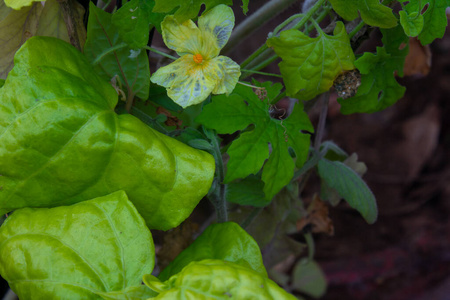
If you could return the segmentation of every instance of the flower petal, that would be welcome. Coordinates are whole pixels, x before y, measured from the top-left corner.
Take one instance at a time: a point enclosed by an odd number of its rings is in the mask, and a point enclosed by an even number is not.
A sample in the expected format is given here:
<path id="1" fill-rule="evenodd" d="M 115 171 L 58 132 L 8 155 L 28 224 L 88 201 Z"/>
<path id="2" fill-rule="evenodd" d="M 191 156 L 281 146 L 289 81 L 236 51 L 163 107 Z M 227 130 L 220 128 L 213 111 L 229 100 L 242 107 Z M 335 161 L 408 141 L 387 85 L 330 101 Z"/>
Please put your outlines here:
<path id="1" fill-rule="evenodd" d="M 233 12 L 231 8 L 222 4 L 217 6 L 200 16 L 198 20 L 199 28 L 202 33 L 208 33 L 212 34 L 217 44 L 219 51 L 227 43 L 232 31 L 235 22 L 235 18 Z M 204 36 L 203 39 L 208 38 Z"/>
<path id="2" fill-rule="evenodd" d="M 206 61 L 202 64 L 198 64 L 194 62 L 193 55 L 188 54 L 181 57 L 174 62 L 164 67 L 158 69 L 151 77 L 151 81 L 167 88 L 168 96 L 175 102 L 184 108 L 204 101 L 209 95 L 217 84 L 218 80 L 217 72 L 221 72 L 221 70 L 213 70 L 218 67 L 216 64 L 212 64 L 211 61 Z"/>
<path id="3" fill-rule="evenodd" d="M 192 20 L 188 20 L 180 24 L 172 15 L 168 15 L 170 16 L 166 16 L 161 24 L 162 31 L 162 35 L 165 43 L 167 47 L 177 52 L 177 54 L 181 56 L 188 53 L 193 54 L 199 53 L 203 44 L 199 42 L 202 40 L 202 36 L 201 32 L 197 26 Z"/>
<path id="4" fill-rule="evenodd" d="M 226 93 L 227 95 L 231 93 L 234 89 L 238 81 L 241 74 L 240 70 L 240 66 L 230 58 L 225 56 L 219 56 L 210 61 L 217 66 L 216 68 L 220 70 L 219 74 L 221 75 L 217 84 L 212 92 L 214 94 L 221 94 Z"/>

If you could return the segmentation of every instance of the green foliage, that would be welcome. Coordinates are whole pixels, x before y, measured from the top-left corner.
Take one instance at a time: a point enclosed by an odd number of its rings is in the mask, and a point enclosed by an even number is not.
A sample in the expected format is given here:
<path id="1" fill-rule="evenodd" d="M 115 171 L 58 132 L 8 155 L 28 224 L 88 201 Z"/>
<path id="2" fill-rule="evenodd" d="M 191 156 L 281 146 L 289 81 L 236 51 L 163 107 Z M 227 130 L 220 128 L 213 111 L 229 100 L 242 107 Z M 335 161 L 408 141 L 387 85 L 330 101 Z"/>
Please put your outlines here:
<path id="1" fill-rule="evenodd" d="M 0 38 L 1 42 L 0 53 L 0 78 L 6 79 L 8 72 L 13 68 L 13 58 L 15 53 L 28 38 L 35 35 L 56 37 L 69 42 L 69 37 L 67 31 L 62 15 L 59 9 L 59 3 L 55 0 L 50 0 L 46 1 L 44 6 L 39 3 L 34 3 L 33 5 L 25 7 L 17 11 L 7 7 L 3 0 L 0 0 Z M 76 2 L 73 3 L 74 13 L 78 14 L 74 20 L 76 25 L 80 41 L 83 45 L 85 37 L 85 32 L 82 21 L 82 17 L 84 10 L 82 6 Z"/>
<path id="2" fill-rule="evenodd" d="M 346 114 L 357 113 L 373 113 L 384 109 L 396 103 L 404 94 L 405 88 L 398 83 L 395 78 L 395 72 L 399 76 L 403 76 L 403 67 L 405 58 L 408 52 L 407 42 L 408 38 L 404 33 L 401 25 L 392 29 L 382 30 L 384 48 L 377 47 L 377 55 L 367 52 L 356 61 L 355 65 L 362 74 L 361 81 L 361 85 L 354 97 L 347 99 L 339 99 L 338 101 L 341 105 L 341 113 Z"/>
<path id="3" fill-rule="evenodd" d="M 307 258 L 299 261 L 294 268 L 293 273 L 292 288 L 298 291 L 309 295 L 315 298 L 321 298 L 325 293 L 327 284 L 325 275 L 318 264 L 314 261 Z"/>
<path id="4" fill-rule="evenodd" d="M 280 37 L 273 37 L 267 40 L 267 45 L 272 48 L 282 59 L 279 65 L 287 91 L 287 95 L 303 100 L 309 100 L 329 90 L 337 76 L 344 71 L 354 69 L 353 62 L 355 58 L 352 50 L 350 46 L 349 39 L 342 22 L 337 22 L 333 36 L 325 34 L 321 29 L 317 27 L 319 34 L 316 38 L 312 38 L 300 31 L 292 29 L 281 32 Z"/>
<path id="5" fill-rule="evenodd" d="M 153 10 L 154 12 L 167 13 L 175 11 L 174 15 L 178 22 L 183 22 L 189 19 L 194 19 L 198 14 L 203 4 L 205 5 L 205 12 L 216 6 L 220 4 L 230 5 L 234 4 L 232 0 L 193 0 L 189 1 L 181 0 L 155 0 L 156 4 Z M 242 8 L 245 15 L 248 10 L 248 6 L 249 0 L 242 0 Z"/>
<path id="6" fill-rule="evenodd" d="M 202 112 L 196 121 L 210 128 L 214 129 L 219 133 L 233 133 L 239 130 L 244 130 L 250 125 L 254 125 L 254 129 L 250 128 L 241 133 L 240 137 L 233 142 L 227 152 L 231 156 L 227 166 L 226 183 L 238 178 L 243 178 L 251 174 L 256 174 L 261 168 L 268 157 L 263 169 L 262 177 L 266 199 L 270 200 L 278 192 L 292 179 L 295 165 L 300 168 L 307 158 L 310 140 L 310 136 L 301 131 L 313 132 L 313 128 L 305 112 L 301 103 L 296 104 L 290 116 L 284 120 L 273 119 L 270 115 L 270 102 L 282 87 L 278 84 L 271 86 L 271 82 L 267 82 L 262 85 L 267 91 L 269 98 L 260 100 L 250 87 L 242 86 L 237 86 L 231 96 L 216 96 L 212 98 L 212 103 L 205 106 Z M 295 151 L 297 157 L 295 163 L 289 152 L 289 146 Z M 269 157 L 269 151 L 268 142 L 272 147 L 272 151 Z"/>
<path id="7" fill-rule="evenodd" d="M 134 95 L 145 100 L 148 98 L 150 84 L 149 79 L 150 73 L 147 55 L 145 51 L 137 50 L 137 53 L 121 39 L 116 26 L 112 21 L 112 15 L 103 11 L 90 2 L 90 11 L 87 30 L 87 40 L 84 48 L 84 52 L 89 61 L 95 65 L 95 69 L 105 80 L 110 81 L 117 76 L 121 89 L 129 95 Z M 134 46 L 138 44 L 142 44 L 143 37 L 136 36 L 137 40 Z M 122 30 L 123 34 L 128 29 L 124 27 Z M 146 28 L 149 28 L 147 23 Z"/>
<path id="8" fill-rule="evenodd" d="M 439 38 L 443 38 L 447 24 L 446 8 L 450 6 L 450 0 L 423 0 L 421 1 L 409 1 L 409 3 L 405 6 L 407 14 L 420 13 L 424 10 L 425 6 L 427 6 L 426 10 L 423 14 L 423 28 L 420 32 L 418 36 L 419 39 L 423 45 L 430 44 L 434 39 Z"/>
<path id="9" fill-rule="evenodd" d="M 26 208 L 15 211 L 0 228 L 0 273 L 8 282 L 21 299 L 98 299 L 97 294 L 118 291 L 140 285 L 143 275 L 152 271 L 154 264 L 154 248 L 151 235 L 142 218 L 123 192 L 123 190 L 112 194 L 70 206 L 47 209 L 38 209 Z"/>
<path id="10" fill-rule="evenodd" d="M 19 10 L 24 7 L 30 6 L 31 5 L 35 2 L 40 2 L 40 0 L 5 0 L 5 4 L 9 7 L 15 10 Z"/>
<path id="11" fill-rule="evenodd" d="M 218 259 L 234 263 L 253 270 L 263 276 L 267 277 L 267 273 L 262 260 L 260 249 L 254 239 L 243 229 L 237 224 L 233 222 L 228 222 L 210 225 L 191 245 L 180 254 L 162 271 L 158 277 L 161 281 L 165 281 L 182 270 L 185 266 L 194 261 L 200 261 L 206 259 Z"/>
<path id="12" fill-rule="evenodd" d="M 407 36 L 414 37 L 418 36 L 421 31 L 422 31 L 424 22 L 423 17 L 424 16 L 417 12 L 414 12 L 410 14 L 407 12 L 403 10 L 399 12 L 400 18 L 400 22 Z"/>
<path id="13" fill-rule="evenodd" d="M 134 300 L 147 299 L 155 297 L 158 293 L 155 292 L 145 285 L 139 285 L 135 286 L 132 286 L 120 291 L 102 292 L 95 293 L 103 299 L 108 300 L 121 300 L 125 299 L 130 300 Z"/>
<path id="14" fill-rule="evenodd" d="M 326 182 L 328 186 L 334 188 L 339 194 L 343 198 L 349 203 L 349 205 L 359 211 L 366 221 L 371 224 L 375 222 L 377 218 L 377 207 L 375 197 L 364 181 L 360 178 L 358 174 L 346 165 L 338 161 L 330 161 L 326 159 L 321 159 L 318 164 L 318 169 L 320 177 Z"/>
<path id="15" fill-rule="evenodd" d="M 287 293 L 272 281 L 266 277 L 253 270 L 234 263 L 215 259 L 207 259 L 205 260 L 193 262 L 186 266 L 181 272 L 174 275 L 164 282 L 159 281 L 156 277 L 149 275 L 144 275 L 144 282 L 148 286 L 160 294 L 153 299 L 230 299 L 230 298 L 238 300 L 249 299 L 293 299 L 297 299 L 292 295 Z"/>
<path id="16" fill-rule="evenodd" d="M 374 26 L 382 28 L 389 28 L 393 27 L 397 25 L 397 20 L 392 11 L 392 9 L 381 4 L 379 0 L 328 0 L 332 5 L 334 10 L 343 18 L 348 21 L 355 20 L 358 16 L 358 10 L 360 14 L 363 21 L 370 26 Z"/>
<path id="17" fill-rule="evenodd" d="M 113 14 L 111 20 L 118 32 L 120 39 L 128 44 L 133 49 L 137 49 L 142 48 L 147 45 L 149 38 L 149 33 L 151 21 L 152 10 L 155 4 L 154 1 L 142 0 L 131 0 L 123 5 L 117 12 Z"/>
<path id="18" fill-rule="evenodd" d="M 14 69 L 10 73 L 0 95 L 0 187 L 0 214 L 22 207 L 43 207 L 70 204 L 104 195 L 123 189 L 151 228 L 168 229 L 176 226 L 188 216 L 203 196 L 207 193 L 214 175 L 214 161 L 211 155 L 187 146 L 171 138 L 154 131 L 131 115 L 116 115 L 113 110 L 117 102 L 117 93 L 109 84 L 96 75 L 88 61 L 75 48 L 57 38 L 33 37 L 16 53 Z"/>
<path id="19" fill-rule="evenodd" d="M 241 180 L 229 183 L 227 190 L 227 195 L 226 199 L 230 202 L 242 205 L 249 205 L 257 207 L 264 207 L 270 203 L 271 199 L 265 198 L 263 191 L 264 183 L 259 176 L 251 175 Z"/>

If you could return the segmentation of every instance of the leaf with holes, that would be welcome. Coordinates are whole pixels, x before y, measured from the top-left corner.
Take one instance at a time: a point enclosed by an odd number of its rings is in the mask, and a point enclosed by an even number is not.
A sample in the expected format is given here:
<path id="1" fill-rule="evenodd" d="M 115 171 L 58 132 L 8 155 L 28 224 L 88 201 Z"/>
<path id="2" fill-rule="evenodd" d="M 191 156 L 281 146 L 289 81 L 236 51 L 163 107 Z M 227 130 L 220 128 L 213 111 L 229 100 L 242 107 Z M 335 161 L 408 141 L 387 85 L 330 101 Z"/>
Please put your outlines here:
<path id="1" fill-rule="evenodd" d="M 97 72 L 106 80 L 110 81 L 117 76 L 119 80 L 119 87 L 129 95 L 132 94 L 144 100 L 148 99 L 150 82 L 149 80 L 150 76 L 148 58 L 145 51 L 138 50 L 138 54 L 121 39 L 118 31 L 112 20 L 112 15 L 103 11 L 90 2 L 87 36 L 84 52 L 89 61 L 94 64 Z"/>
<path id="2" fill-rule="evenodd" d="M 345 114 L 358 113 L 373 113 L 384 109 L 396 103 L 404 94 L 405 88 L 398 83 L 395 78 L 395 73 L 399 76 L 403 76 L 403 66 L 408 50 L 407 44 L 409 39 L 405 34 L 402 27 L 399 25 L 394 28 L 381 30 L 383 37 L 382 39 L 384 46 L 383 48 L 377 47 L 377 54 L 367 52 L 354 62 L 361 74 L 361 83 L 355 96 L 347 99 L 337 99 L 341 106 L 341 113 Z"/>
<path id="3" fill-rule="evenodd" d="M 154 265 L 154 247 L 152 237 L 144 221 L 122 190 L 112 194 L 69 206 L 64 206 L 50 209 L 40 208 L 25 208 L 16 211 L 7 219 L 0 229 L 0 274 L 6 280 L 21 299 L 98 299 L 97 294 L 118 291 L 140 285 L 143 275 L 152 272 Z"/>
<path id="4" fill-rule="evenodd" d="M 280 70 L 286 87 L 287 95 L 303 100 L 309 100 L 320 94 L 329 90 L 338 75 L 347 70 L 354 69 L 353 62 L 355 58 L 350 45 L 349 39 L 342 22 L 337 22 L 333 37 L 328 35 L 318 28 L 319 36 L 312 38 L 297 30 L 288 30 L 281 32 L 280 37 L 273 37 L 267 40 L 267 45 L 273 48 L 276 53 L 283 59 L 279 64 Z"/>
<path id="5" fill-rule="evenodd" d="M 379 0 L 329 0 L 334 10 L 343 18 L 348 21 L 355 20 L 358 16 L 358 10 L 363 21 L 370 26 L 374 26 L 382 28 L 389 28 L 393 27 L 397 25 L 397 20 L 392 11 L 392 9 L 382 4 L 381 4 Z"/>
<path id="6" fill-rule="evenodd" d="M 343 163 L 338 161 L 330 161 L 326 159 L 321 159 L 318 164 L 318 169 L 320 177 L 325 181 L 328 186 L 333 188 L 338 192 L 340 197 L 344 198 L 348 202 L 350 206 L 359 211 L 366 221 L 371 224 L 375 222 L 377 218 L 377 207 L 375 197 L 367 185 L 357 173 Z"/>
<path id="7" fill-rule="evenodd" d="M 249 87 L 238 85 L 229 97 L 223 95 L 212 97 L 212 103 L 205 106 L 203 111 L 196 121 L 207 127 L 215 129 L 219 133 L 223 134 L 227 133 L 231 134 L 239 130 L 245 130 L 231 145 L 227 151 L 230 156 L 225 181 L 230 182 L 235 179 L 245 177 L 251 174 L 256 174 L 264 164 L 262 179 L 265 183 L 264 188 L 266 199 L 270 200 L 278 192 L 292 179 L 295 165 L 300 168 L 306 160 L 308 153 L 310 141 L 310 135 L 301 131 L 313 132 L 313 128 L 306 113 L 304 112 L 302 103 L 297 103 L 289 117 L 284 120 L 277 120 L 270 116 L 270 99 L 260 99 Z M 269 95 L 274 94 L 271 90 L 281 90 L 281 84 L 271 85 L 270 81 L 263 84 Z M 296 155 L 295 163 L 289 152 L 289 147 L 295 151 Z M 273 151 L 269 154 L 269 142 Z M 254 128 L 247 127 L 254 124 Z"/>

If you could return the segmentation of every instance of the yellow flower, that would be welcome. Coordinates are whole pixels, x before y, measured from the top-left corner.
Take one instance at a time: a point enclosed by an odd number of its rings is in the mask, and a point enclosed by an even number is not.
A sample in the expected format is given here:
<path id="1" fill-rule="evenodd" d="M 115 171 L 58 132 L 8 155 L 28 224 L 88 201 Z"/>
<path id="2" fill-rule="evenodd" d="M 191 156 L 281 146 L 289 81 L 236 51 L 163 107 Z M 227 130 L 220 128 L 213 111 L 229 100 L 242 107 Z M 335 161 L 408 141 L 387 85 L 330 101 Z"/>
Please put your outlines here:
<path id="1" fill-rule="evenodd" d="M 151 81 L 167 88 L 168 96 L 180 106 L 185 107 L 199 103 L 205 100 L 210 94 L 228 94 L 232 92 L 241 74 L 239 65 L 229 58 L 224 56 L 218 56 L 220 51 L 228 40 L 234 25 L 234 15 L 232 9 L 225 5 L 218 5 L 198 18 L 198 27 L 191 19 L 180 24 L 173 16 L 166 16 L 161 25 L 163 38 L 167 47 L 176 51 L 180 57 L 172 63 L 157 70 L 151 77 Z"/>

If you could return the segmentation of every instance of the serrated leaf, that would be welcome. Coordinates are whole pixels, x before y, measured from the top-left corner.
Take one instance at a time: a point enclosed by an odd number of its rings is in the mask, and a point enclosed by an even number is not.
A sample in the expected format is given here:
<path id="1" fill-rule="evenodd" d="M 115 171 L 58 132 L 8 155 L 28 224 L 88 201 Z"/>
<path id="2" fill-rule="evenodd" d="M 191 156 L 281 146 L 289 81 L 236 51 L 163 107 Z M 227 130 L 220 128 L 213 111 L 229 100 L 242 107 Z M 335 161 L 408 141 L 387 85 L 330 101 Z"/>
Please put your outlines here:
<path id="1" fill-rule="evenodd" d="M 191 262 L 196 261 L 200 261 L 206 259 L 218 259 L 234 263 L 251 269 L 263 276 L 267 277 L 267 273 L 263 263 L 260 249 L 254 239 L 243 229 L 237 224 L 233 222 L 225 222 L 211 225 L 187 248 L 181 253 L 162 271 L 158 277 L 161 281 L 165 281 L 182 270 L 186 266 Z"/>
<path id="2" fill-rule="evenodd" d="M 241 205 L 248 205 L 258 207 L 263 207 L 269 204 L 271 201 L 266 199 L 263 190 L 264 186 L 264 182 L 257 176 L 251 175 L 239 181 L 232 182 L 227 185 L 227 201 Z"/>
<path id="3" fill-rule="evenodd" d="M 342 22 L 337 22 L 335 27 L 333 36 L 328 35 L 319 29 L 319 35 L 313 39 L 302 32 L 294 29 L 281 32 L 280 37 L 273 37 L 267 40 L 267 45 L 272 48 L 282 59 L 279 65 L 283 80 L 286 86 L 287 95 L 303 100 L 309 100 L 320 94 L 329 90 L 337 76 L 344 71 L 354 69 L 353 62 L 355 58 L 350 45 L 349 39 Z"/>
<path id="4" fill-rule="evenodd" d="M 145 51 L 141 51 L 136 57 L 131 47 L 127 46 L 121 47 L 105 55 L 105 51 L 119 46 L 125 42 L 120 38 L 118 30 L 112 21 L 112 15 L 100 9 L 90 2 L 89 14 L 86 43 L 84 49 L 84 53 L 90 62 L 95 64 L 95 69 L 105 80 L 110 81 L 117 76 L 124 91 L 128 93 L 132 93 L 145 101 L 149 96 L 150 74 L 148 58 Z"/>
<path id="5" fill-rule="evenodd" d="M 125 42 L 133 49 L 137 49 L 142 48 L 147 45 L 149 39 L 150 21 L 152 10 L 155 4 L 153 0 L 131 0 L 123 5 L 120 9 L 112 15 L 112 22 L 117 29 L 121 40 Z"/>
<path id="6" fill-rule="evenodd" d="M 348 202 L 350 206 L 359 211 L 366 221 L 370 224 L 375 222 L 377 218 L 377 207 L 375 197 L 365 182 L 350 168 L 341 162 L 337 161 L 330 161 L 326 159 L 321 159 L 318 164 L 318 169 L 320 177 L 331 187 L 338 191 L 340 197 L 344 198 Z"/>
<path id="7" fill-rule="evenodd" d="M 36 209 L 26 208 L 15 211 L 5 222 L 0 229 L 0 273 L 21 299 L 98 299 L 97 293 L 117 291 L 140 284 L 143 275 L 152 271 L 154 264 L 154 247 L 151 235 L 144 221 L 122 190 L 112 194 L 66 207 L 60 207 L 49 209 Z"/>
<path id="8" fill-rule="evenodd" d="M 400 23 L 404 30 L 406 35 L 410 37 L 414 37 L 418 36 L 421 31 L 422 31 L 424 23 L 423 15 L 419 14 L 418 12 L 414 12 L 410 14 L 402 10 L 402 11 L 399 12 L 400 18 Z"/>
<path id="9" fill-rule="evenodd" d="M 389 28 L 393 27 L 397 25 L 397 20 L 393 13 L 391 8 L 388 7 L 381 4 L 379 0 L 329 0 L 334 10 L 343 18 L 348 21 L 355 20 L 359 15 L 358 10 L 360 14 L 363 21 L 368 25 L 383 28 Z"/>
<path id="10" fill-rule="evenodd" d="M 233 4 L 233 0 L 192 0 L 188 1 L 184 0 L 155 0 L 156 4 L 153 10 L 154 12 L 167 13 L 176 10 L 174 15 L 178 22 L 183 22 L 189 19 L 194 19 L 198 14 L 201 9 L 202 5 L 206 6 L 204 11 L 207 11 L 216 6 L 220 4 L 224 4 L 230 6 Z M 245 15 L 248 10 L 248 6 L 249 0 L 242 0 L 242 8 Z"/>
<path id="11" fill-rule="evenodd" d="M 295 165 L 300 168 L 306 160 L 309 148 L 310 136 L 301 131 L 313 132 L 313 128 L 306 113 L 304 112 L 302 103 L 297 103 L 289 117 L 283 121 L 271 118 L 269 111 L 270 106 L 266 100 L 260 100 L 250 87 L 238 85 L 229 97 L 221 95 L 212 98 L 212 103 L 205 106 L 203 111 L 196 120 L 207 127 L 215 129 L 218 133 L 232 133 L 244 129 L 253 124 L 256 128 L 241 133 L 240 137 L 233 142 L 227 152 L 230 156 L 225 181 L 230 182 L 235 179 L 258 173 L 267 158 L 268 160 L 263 168 L 262 179 L 265 183 L 264 192 L 268 201 L 292 179 Z M 295 162 L 289 153 L 289 146 L 295 151 L 297 158 Z M 267 81 L 264 85 L 267 90 L 279 87 L 273 86 Z M 273 148 L 269 156 L 269 142 Z"/>
<path id="12" fill-rule="evenodd" d="M 4 1 L 0 0 L 0 39 L 2 42 L 0 49 L 0 78 L 6 79 L 8 72 L 13 68 L 13 58 L 15 53 L 28 38 L 35 35 L 56 37 L 69 42 L 67 30 L 60 8 L 60 4 L 55 0 L 47 0 L 44 5 L 39 3 L 35 3 L 30 6 L 24 7 L 17 11 L 6 7 Z M 86 38 L 86 34 L 82 20 L 84 14 L 84 10 L 82 6 L 76 2 L 71 4 L 73 9 L 75 24 L 81 45 L 83 45 Z"/>
<path id="13" fill-rule="evenodd" d="M 450 0 L 424 0 L 420 1 L 411 1 L 406 5 L 406 9 L 408 13 L 418 12 L 422 12 L 427 5 L 426 11 L 423 14 L 423 28 L 419 34 L 417 38 L 421 41 L 422 45 L 426 45 L 431 43 L 434 39 L 443 37 L 448 23 L 446 12 L 446 8 L 450 6 Z M 421 6 L 419 7 L 420 2 Z"/>
<path id="14" fill-rule="evenodd" d="M 97 75 L 90 64 L 82 54 L 69 44 L 58 39 L 45 37 L 33 37 L 27 41 L 15 56 L 15 65 L 0 92 L 0 175 L 0 214 L 23 207 L 48 207 L 71 204 L 114 192 L 123 189 L 150 227 L 166 230 L 176 226 L 188 217 L 201 198 L 206 195 L 213 179 L 215 162 L 212 156 L 205 152 L 197 150 L 153 130 L 129 114 L 118 115 L 113 111 L 119 98 L 113 87 Z"/>
<path id="15" fill-rule="evenodd" d="M 361 84 L 355 96 L 347 99 L 337 99 L 341 106 L 341 113 L 345 114 L 358 113 L 373 113 L 384 109 L 394 104 L 403 96 L 406 89 L 397 82 L 395 78 L 395 72 L 399 76 L 403 76 L 403 67 L 406 56 L 408 52 L 408 38 L 405 33 L 400 25 L 394 28 L 382 30 L 384 48 L 377 47 L 377 51 L 376 55 L 368 52 L 355 61 L 355 65 L 362 74 L 361 80 Z"/>
<path id="16" fill-rule="evenodd" d="M 253 270 L 234 263 L 215 259 L 205 259 L 207 260 L 196 261 L 189 264 L 179 273 L 164 282 L 159 281 L 156 277 L 149 275 L 144 275 L 144 282 L 152 289 L 160 293 L 155 299 L 171 299 L 175 300 L 190 299 L 231 299 L 241 300 L 248 299 L 281 300 L 288 299 L 297 300 L 294 296 L 286 292 L 270 279 Z"/>
<path id="17" fill-rule="evenodd" d="M 301 259 L 296 265 L 293 272 L 292 277 L 292 288 L 298 291 L 309 295 L 315 298 L 320 298 L 325 294 L 327 285 L 325 274 L 323 272 L 320 267 L 316 262 L 309 259 Z"/>

